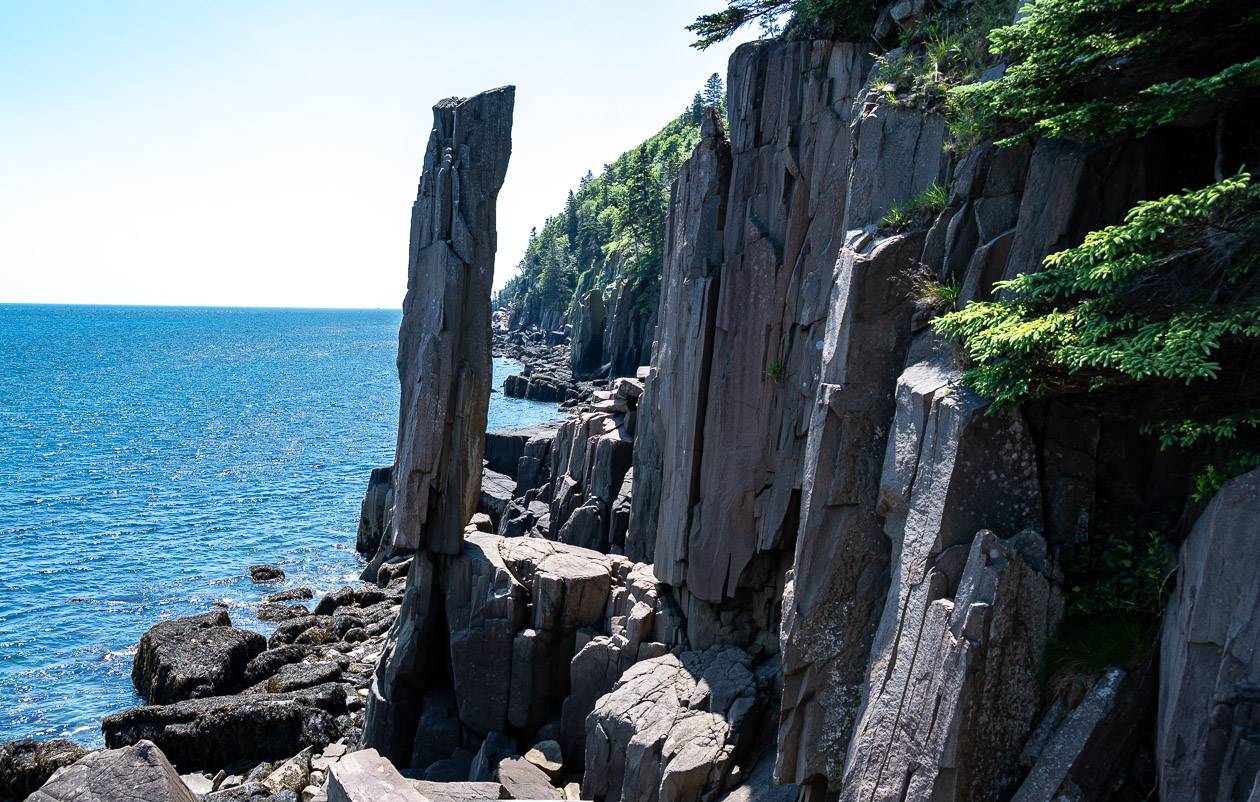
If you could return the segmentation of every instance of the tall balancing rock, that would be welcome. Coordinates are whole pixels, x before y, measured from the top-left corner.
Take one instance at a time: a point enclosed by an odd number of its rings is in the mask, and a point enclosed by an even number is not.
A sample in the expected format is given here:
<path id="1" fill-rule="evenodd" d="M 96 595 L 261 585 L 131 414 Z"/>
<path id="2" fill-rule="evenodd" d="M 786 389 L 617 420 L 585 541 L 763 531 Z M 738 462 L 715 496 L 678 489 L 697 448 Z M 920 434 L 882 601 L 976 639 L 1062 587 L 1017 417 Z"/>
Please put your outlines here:
<path id="1" fill-rule="evenodd" d="M 401 608 L 375 673 L 365 718 L 363 743 L 401 765 L 407 765 L 421 712 L 418 691 L 423 688 L 433 650 L 426 646 L 442 621 L 434 605 L 436 555 L 458 555 L 463 547 L 463 530 L 478 504 L 492 371 L 490 302 L 496 244 L 496 202 L 510 158 L 514 87 L 503 87 L 465 99 L 445 99 L 434 106 L 434 120 L 412 216 L 407 288 L 397 361 L 401 389 L 397 448 L 393 474 L 393 510 L 386 539 L 389 549 L 416 552 Z"/>
<path id="2" fill-rule="evenodd" d="M 496 203 L 510 157 L 514 87 L 503 87 L 465 99 L 448 98 L 433 106 L 434 120 L 412 216 L 407 287 L 397 360 L 401 389 L 398 437 L 394 470 L 395 504 L 390 542 L 395 549 L 418 549 L 442 555 L 460 552 L 463 527 L 475 510 L 480 486 L 482 455 L 491 382 L 490 300 L 497 238 Z"/>

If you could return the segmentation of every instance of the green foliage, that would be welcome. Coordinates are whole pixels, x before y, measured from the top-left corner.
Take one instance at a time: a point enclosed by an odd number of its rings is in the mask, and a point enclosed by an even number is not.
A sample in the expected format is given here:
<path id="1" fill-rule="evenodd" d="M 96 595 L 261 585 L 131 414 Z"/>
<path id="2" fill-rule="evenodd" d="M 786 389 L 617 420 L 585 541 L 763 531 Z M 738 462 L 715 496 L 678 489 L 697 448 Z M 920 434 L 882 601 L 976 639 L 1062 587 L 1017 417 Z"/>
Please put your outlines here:
<path id="1" fill-rule="evenodd" d="M 1141 538 L 1127 537 L 1097 538 L 1087 545 L 1078 548 L 1066 562 L 1065 571 L 1069 579 L 1068 615 L 1085 616 L 1139 614 L 1155 616 L 1161 611 L 1167 576 L 1163 537 L 1152 531 Z"/>
<path id="2" fill-rule="evenodd" d="M 785 16 L 790 17 L 789 26 L 795 27 L 817 23 L 831 25 L 831 33 L 837 37 L 865 35 L 874 22 L 878 4 L 869 0 L 727 0 L 727 8 L 700 16 L 686 29 L 698 37 L 692 46 L 699 49 L 704 49 L 728 38 L 745 25 L 755 22 L 761 26 L 764 35 L 775 35 L 783 29 L 779 21 Z"/>
<path id="3" fill-rule="evenodd" d="M 1207 187 L 1141 203 L 1129 212 L 1123 224 L 1090 233 L 1081 245 L 1049 256 L 1042 271 L 996 284 L 997 300 L 971 303 L 934 321 L 939 333 L 960 339 L 973 364 L 965 381 L 1003 407 L 1053 394 L 1076 391 L 1160 389 L 1161 405 L 1156 417 L 1142 422 L 1166 447 L 1188 448 L 1201 463 L 1200 493 L 1208 492 L 1260 450 L 1256 441 L 1260 390 L 1250 378 L 1260 367 L 1260 188 L 1246 172 Z"/>
<path id="4" fill-rule="evenodd" d="M 916 305 L 921 309 L 932 311 L 955 310 L 961 297 L 961 289 L 956 280 L 942 281 L 930 273 L 924 272 L 912 276 L 911 285 Z"/>
<path id="5" fill-rule="evenodd" d="M 877 58 L 876 74 L 886 102 L 892 106 L 931 109 L 943 107 L 949 89 L 978 79 L 984 69 L 992 63 L 988 39 L 989 31 L 1012 20 L 1017 0 L 975 0 L 975 2 L 929 2 L 929 10 L 917 24 L 901 31 L 899 46 Z"/>
<path id="6" fill-rule="evenodd" d="M 1157 618 L 1141 614 L 1083 616 L 1068 616 L 1056 630 L 1054 638 L 1049 645 L 1042 673 L 1043 681 L 1052 686 L 1056 678 L 1092 677 L 1106 669 L 1116 666 L 1132 668 L 1146 661 L 1154 645 L 1157 633 Z"/>
<path id="7" fill-rule="evenodd" d="M 767 365 L 765 371 L 765 375 L 771 382 L 776 383 L 780 382 L 783 378 L 784 370 L 782 363 L 778 359 L 773 359 Z"/>
<path id="8" fill-rule="evenodd" d="M 887 213 L 881 218 L 880 228 L 895 231 L 901 231 L 917 223 L 924 223 L 938 215 L 948 203 L 948 191 L 938 182 L 934 181 L 929 187 L 915 195 L 903 204 L 894 203 Z"/>
<path id="9" fill-rule="evenodd" d="M 714 74 L 682 114 L 640 145 L 622 154 L 596 177 L 589 172 L 576 190 L 569 193 L 562 212 L 549 219 L 531 239 L 514 277 L 508 281 L 495 299 L 496 304 L 524 307 L 527 321 L 537 323 L 565 314 L 578 295 L 617 276 L 630 279 L 636 286 L 636 303 L 649 306 L 654 303 L 662 265 L 670 185 L 699 140 L 699 128 L 704 107 L 725 94 L 720 77 Z"/>
<path id="10" fill-rule="evenodd" d="M 950 104 L 964 120 L 969 114 L 986 134 L 1005 133 L 1004 145 L 1031 135 L 1091 138 L 1141 135 L 1204 107 L 1220 109 L 1253 100 L 1260 85 L 1260 58 L 1256 58 L 1255 44 L 1260 38 L 1260 5 L 1229 0 L 1038 0 L 1028 6 L 1016 23 L 995 29 L 990 36 L 992 50 L 1012 62 L 999 80 L 954 87 L 950 92 Z"/>

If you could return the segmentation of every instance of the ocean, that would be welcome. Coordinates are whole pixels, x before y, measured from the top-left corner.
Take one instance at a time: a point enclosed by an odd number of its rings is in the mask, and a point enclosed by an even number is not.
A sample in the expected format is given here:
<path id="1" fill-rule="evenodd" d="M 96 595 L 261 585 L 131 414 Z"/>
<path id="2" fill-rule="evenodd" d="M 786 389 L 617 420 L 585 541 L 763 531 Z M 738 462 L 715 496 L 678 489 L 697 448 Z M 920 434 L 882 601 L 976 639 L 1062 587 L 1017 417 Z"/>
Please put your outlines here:
<path id="1" fill-rule="evenodd" d="M 235 624 L 267 633 L 271 627 L 252 616 L 260 597 L 284 587 L 310 586 L 318 595 L 355 579 L 363 563 L 353 550 L 361 500 L 371 468 L 392 462 L 399 402 L 395 358 L 400 311 L 377 311 L 0 305 L 0 699 L 0 739 L 66 737 L 99 747 L 101 717 L 139 703 L 129 680 L 135 644 L 146 629 L 161 619 L 194 614 L 225 603 Z M 555 405 L 507 398 L 497 391 L 518 365 L 496 358 L 488 429 L 530 425 L 559 417 Z M 254 586 L 245 574 L 248 564 L 278 563 L 288 575 L 282 586 Z"/>

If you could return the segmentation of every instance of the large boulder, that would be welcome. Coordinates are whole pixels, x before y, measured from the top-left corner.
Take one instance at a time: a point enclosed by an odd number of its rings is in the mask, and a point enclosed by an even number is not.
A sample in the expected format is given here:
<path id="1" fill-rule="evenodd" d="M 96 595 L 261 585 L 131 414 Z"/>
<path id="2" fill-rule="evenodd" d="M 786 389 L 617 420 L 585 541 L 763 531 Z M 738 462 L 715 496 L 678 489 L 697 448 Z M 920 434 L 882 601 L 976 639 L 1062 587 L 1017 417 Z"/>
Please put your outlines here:
<path id="1" fill-rule="evenodd" d="M 87 750 L 72 741 L 61 739 L 42 741 L 26 738 L 0 744 L 0 800 L 21 800 L 39 788 L 59 769 L 74 763 L 87 754 Z"/>
<path id="2" fill-rule="evenodd" d="M 1260 789 L 1260 748 L 1256 736 L 1260 713 L 1260 585 L 1257 581 L 1257 568 L 1260 564 L 1260 470 L 1254 470 L 1227 483 L 1210 502 L 1182 546 L 1178 561 L 1177 586 L 1165 610 L 1161 639 L 1157 763 L 1162 800 L 1254 800 Z"/>
<path id="3" fill-rule="evenodd" d="M 153 743 L 143 740 L 133 745 L 122 748 L 91 753 L 64 770 L 27 798 L 27 802 L 196 802 L 197 797 L 187 787 L 163 754 Z"/>
<path id="4" fill-rule="evenodd" d="M 309 746 L 322 747 L 342 735 L 334 719 L 346 710 L 346 693 L 341 685 L 330 683 L 288 693 L 213 697 L 189 700 L 168 705 L 137 707 L 105 718 L 101 725 L 107 745 L 114 748 L 146 740 L 157 744 L 173 763 L 185 771 L 196 769 L 216 769 L 238 760 L 264 761 L 288 758 Z"/>
<path id="5" fill-rule="evenodd" d="M 327 787 L 328 802 L 429 802 L 426 798 L 385 759 L 372 748 L 348 754 L 332 766 Z"/>
<path id="6" fill-rule="evenodd" d="M 612 691 L 600 699 L 586 721 L 586 749 L 582 796 L 613 802 L 674 802 L 715 798 L 727 784 L 736 764 L 737 748 L 754 724 L 759 703 L 759 682 L 748 653 L 728 645 L 699 652 L 666 655 L 637 663 L 625 672 Z"/>
<path id="7" fill-rule="evenodd" d="M 133 664 L 132 675 L 133 684 L 143 699 L 150 704 L 166 704 L 183 700 L 228 694 L 242 689 L 246 665 L 267 647 L 263 635 L 233 627 L 226 610 L 215 610 L 200 615 L 160 622 L 142 636 Z"/>
<path id="8" fill-rule="evenodd" d="M 564 799 L 564 795 L 552 785 L 549 776 L 540 768 L 522 757 L 506 757 L 500 763 L 496 772 L 496 779 L 510 799 L 524 800 Z"/>

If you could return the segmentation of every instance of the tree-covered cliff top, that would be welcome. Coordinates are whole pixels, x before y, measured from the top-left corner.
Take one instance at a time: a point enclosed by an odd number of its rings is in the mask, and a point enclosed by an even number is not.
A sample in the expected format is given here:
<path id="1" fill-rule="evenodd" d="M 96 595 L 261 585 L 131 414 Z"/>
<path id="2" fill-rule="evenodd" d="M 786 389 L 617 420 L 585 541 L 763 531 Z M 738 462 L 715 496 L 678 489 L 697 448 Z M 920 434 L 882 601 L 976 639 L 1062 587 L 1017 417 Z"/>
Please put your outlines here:
<path id="1" fill-rule="evenodd" d="M 721 78 L 714 74 L 678 117 L 633 149 L 621 154 L 597 176 L 589 172 L 569 194 L 562 211 L 547 219 L 541 229 L 534 231 L 515 275 L 495 298 L 496 306 L 512 306 L 524 310 L 524 321 L 530 323 L 557 321 L 568 310 L 577 295 L 619 276 L 634 282 L 645 303 L 653 303 L 661 269 L 670 187 L 682 162 L 688 158 L 698 141 L 701 113 L 706 106 L 722 106 L 724 94 Z"/>

